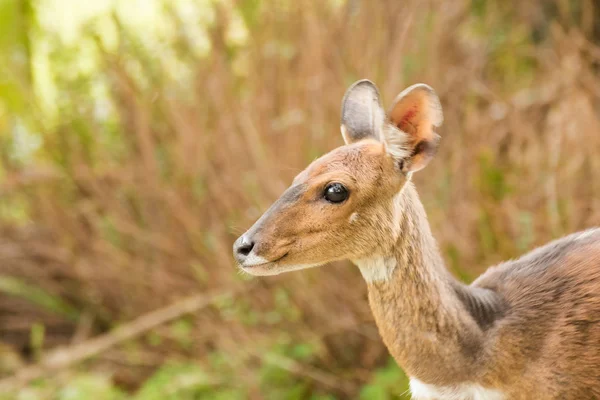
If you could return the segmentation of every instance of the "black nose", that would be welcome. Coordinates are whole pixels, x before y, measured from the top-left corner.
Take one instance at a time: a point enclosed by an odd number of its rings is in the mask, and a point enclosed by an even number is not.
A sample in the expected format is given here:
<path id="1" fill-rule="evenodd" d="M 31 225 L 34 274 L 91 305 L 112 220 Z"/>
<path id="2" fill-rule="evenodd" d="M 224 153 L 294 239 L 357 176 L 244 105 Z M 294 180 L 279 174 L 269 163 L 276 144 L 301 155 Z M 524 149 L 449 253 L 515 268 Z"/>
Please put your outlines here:
<path id="1" fill-rule="evenodd" d="M 235 253 L 238 258 L 242 258 L 242 259 L 249 255 L 249 254 L 252 250 L 254 247 L 255 243 L 251 240 L 246 237 L 247 236 L 242 236 L 235 244 L 234 249 Z"/>

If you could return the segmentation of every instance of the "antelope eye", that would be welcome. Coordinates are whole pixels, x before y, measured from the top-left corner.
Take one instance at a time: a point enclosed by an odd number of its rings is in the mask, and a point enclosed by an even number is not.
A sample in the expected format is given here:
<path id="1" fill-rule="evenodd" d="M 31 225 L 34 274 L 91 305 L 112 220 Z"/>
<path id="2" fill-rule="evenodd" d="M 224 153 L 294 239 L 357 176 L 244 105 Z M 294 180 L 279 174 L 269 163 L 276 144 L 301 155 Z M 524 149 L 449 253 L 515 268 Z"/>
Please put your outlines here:
<path id="1" fill-rule="evenodd" d="M 346 200 L 349 194 L 346 188 L 342 184 L 338 183 L 333 183 L 328 185 L 325 189 L 324 194 L 324 198 L 328 201 L 332 203 L 340 203 Z"/>

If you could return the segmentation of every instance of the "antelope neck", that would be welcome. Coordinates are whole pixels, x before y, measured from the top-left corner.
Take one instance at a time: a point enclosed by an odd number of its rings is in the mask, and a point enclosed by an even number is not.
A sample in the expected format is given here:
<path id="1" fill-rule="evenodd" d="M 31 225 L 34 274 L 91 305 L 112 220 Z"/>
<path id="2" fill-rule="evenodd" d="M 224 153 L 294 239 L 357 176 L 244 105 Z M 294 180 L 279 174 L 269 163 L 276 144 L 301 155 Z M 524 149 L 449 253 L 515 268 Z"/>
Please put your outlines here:
<path id="1" fill-rule="evenodd" d="M 388 254 L 356 262 L 367 280 L 370 305 L 383 340 L 392 355 L 411 377 L 428 384 L 441 385 L 455 385 L 466 382 L 476 382 L 482 362 L 483 330 L 479 323 L 469 311 L 465 301 L 476 301 L 477 295 L 473 290 L 454 279 L 444 266 L 428 224 L 424 209 L 410 181 L 395 200 L 396 218 L 399 227 L 397 242 Z"/>

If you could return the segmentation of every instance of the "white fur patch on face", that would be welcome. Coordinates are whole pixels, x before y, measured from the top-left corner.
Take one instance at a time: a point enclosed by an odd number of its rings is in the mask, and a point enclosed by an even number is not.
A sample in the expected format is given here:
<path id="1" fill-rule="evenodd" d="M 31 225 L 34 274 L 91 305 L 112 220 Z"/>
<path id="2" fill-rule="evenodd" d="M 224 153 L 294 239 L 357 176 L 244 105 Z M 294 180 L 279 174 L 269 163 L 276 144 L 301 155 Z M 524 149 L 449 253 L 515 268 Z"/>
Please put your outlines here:
<path id="1" fill-rule="evenodd" d="M 263 264 L 270 262 L 269 261 L 262 257 L 258 256 L 253 253 L 250 253 L 244 260 L 242 265 L 245 267 L 250 267 Z"/>
<path id="2" fill-rule="evenodd" d="M 267 263 L 265 264 L 246 268 L 242 268 L 243 271 L 251 275 L 256 276 L 271 276 L 278 275 L 282 273 L 305 269 L 316 267 L 322 264 L 303 264 L 289 265 L 281 266 L 276 263 Z"/>
<path id="3" fill-rule="evenodd" d="M 352 260 L 359 268 L 363 277 L 367 283 L 385 281 L 389 280 L 397 264 L 396 259 L 392 257 L 387 257 L 378 256 L 366 259 Z"/>
<path id="4" fill-rule="evenodd" d="M 356 221 L 358 219 L 359 215 L 357 212 L 355 212 L 351 214 L 349 218 L 349 222 L 352 223 Z"/>
<path id="5" fill-rule="evenodd" d="M 505 397 L 503 393 L 497 390 L 485 388 L 479 384 L 463 383 L 452 386 L 437 386 L 424 383 L 415 378 L 410 378 L 410 388 L 413 400 L 436 400 L 440 399 L 449 400 L 503 400 Z"/>

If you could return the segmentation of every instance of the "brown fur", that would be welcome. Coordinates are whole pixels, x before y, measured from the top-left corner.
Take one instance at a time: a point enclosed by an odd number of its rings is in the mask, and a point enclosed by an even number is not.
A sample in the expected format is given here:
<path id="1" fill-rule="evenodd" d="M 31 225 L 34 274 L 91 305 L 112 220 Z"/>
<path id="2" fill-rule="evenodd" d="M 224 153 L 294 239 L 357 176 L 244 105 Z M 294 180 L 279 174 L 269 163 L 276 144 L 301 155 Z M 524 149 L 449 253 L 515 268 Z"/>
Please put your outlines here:
<path id="1" fill-rule="evenodd" d="M 400 223 L 403 233 L 395 253 L 400 266 L 389 281 L 369 285 L 370 303 L 382 337 L 391 353 L 408 374 L 428 383 L 439 385 L 451 385 L 460 382 L 478 383 L 485 387 L 499 389 L 510 399 L 600 399 L 600 230 L 591 231 L 590 235 L 575 234 L 541 247 L 519 259 L 491 268 L 469 287 L 459 283 L 443 268 L 421 206 L 412 187 L 406 193 L 406 212 Z"/>
<path id="2" fill-rule="evenodd" d="M 378 93 L 372 84 L 362 81 L 350 88 L 344 100 L 342 129 L 347 145 L 334 150 L 314 162 L 294 180 L 293 184 L 235 245 L 236 256 L 244 270 L 255 275 L 269 275 L 343 259 L 355 260 L 368 279 L 369 302 L 382 337 L 391 354 L 410 376 L 430 385 L 453 387 L 462 384 L 474 384 L 502 392 L 506 399 L 600 399 L 600 229 L 572 235 L 535 250 L 519 259 L 491 268 L 470 286 L 460 283 L 446 270 L 430 230 L 425 213 L 410 179 L 410 172 L 423 168 L 433 154 L 430 148 L 438 143 L 433 129 L 441 120 L 437 98 L 431 89 L 422 85 L 403 92 L 390 113 L 390 123 L 377 120 L 380 116 Z M 351 194 L 343 203 L 331 203 L 322 198 L 325 189 L 330 182 L 341 182 Z M 244 265 L 247 255 L 239 255 L 239 246 L 252 240 L 251 256 L 265 263 Z M 386 259 L 384 274 L 372 274 L 375 263 L 363 260 Z"/>
<path id="3" fill-rule="evenodd" d="M 279 267 L 284 265 L 324 263 L 379 251 L 380 243 L 372 239 L 372 229 L 379 230 L 382 236 L 392 236 L 389 220 L 392 216 L 390 206 L 374 207 L 382 198 L 391 198 L 401 187 L 406 178 L 394 171 L 395 167 L 391 159 L 382 156 L 385 152 L 384 146 L 377 141 L 367 140 L 356 144 L 342 147 L 315 161 L 304 171 L 296 177 L 292 185 L 265 213 L 246 234 L 252 236 L 256 243 L 256 253 L 269 260 L 281 261 L 267 266 L 263 274 L 277 271 Z M 341 205 L 330 204 L 322 200 L 322 194 L 326 185 L 333 181 L 343 183 L 353 195 L 348 201 Z M 350 215 L 357 211 L 360 216 L 355 223 L 349 223 Z"/>

